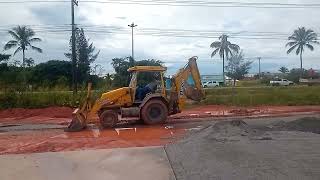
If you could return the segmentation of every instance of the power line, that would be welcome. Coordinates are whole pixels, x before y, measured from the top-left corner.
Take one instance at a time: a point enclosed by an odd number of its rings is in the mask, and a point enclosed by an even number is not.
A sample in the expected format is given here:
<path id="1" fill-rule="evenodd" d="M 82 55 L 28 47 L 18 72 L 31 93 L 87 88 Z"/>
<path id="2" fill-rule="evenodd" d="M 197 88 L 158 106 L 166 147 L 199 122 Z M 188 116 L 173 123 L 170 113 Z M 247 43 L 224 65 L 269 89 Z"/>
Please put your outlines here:
<path id="1" fill-rule="evenodd" d="M 215 30 L 203 30 L 181 29 L 170 29 L 148 28 L 138 28 L 139 32 L 148 33 L 190 33 L 209 34 L 222 35 L 220 34 L 239 35 L 247 35 L 268 36 L 286 36 L 291 33 L 289 32 L 279 32 L 271 31 L 273 32 L 267 31 L 249 31 L 245 30 L 237 31 L 229 31 L 223 30 L 219 31 Z M 113 26 L 97 25 L 76 24 L 78 27 L 83 28 L 86 30 L 105 31 L 109 31 L 124 32 L 128 31 L 128 30 L 122 27 Z M 48 25 L 50 24 L 46 24 L 42 25 L 25 25 L 33 28 L 31 29 L 38 30 L 63 30 L 68 29 L 72 25 L 68 24 L 56 24 Z M 17 26 L 19 25 L 0 25 L 0 31 L 7 31 L 7 30 Z"/>
<path id="2" fill-rule="evenodd" d="M 249 2 L 223 2 L 203 1 L 199 0 L 199 1 L 174 0 L 146 0 L 110 0 L 106 1 L 96 0 L 83 0 L 82 3 L 89 3 L 112 4 L 117 4 L 140 5 L 153 5 L 176 6 L 187 6 L 210 7 L 224 7 L 229 8 L 227 7 L 236 8 L 320 8 L 320 4 L 314 3 L 273 3 L 263 2 L 259 3 Z M 51 0 L 47 1 L 41 0 L 32 0 L 28 1 L 23 0 L 19 1 L 0 1 L 0 4 L 10 4 L 33 3 L 65 3 L 69 1 L 63 0 Z"/>
<path id="3" fill-rule="evenodd" d="M 235 38 L 261 39 L 286 39 L 290 33 L 280 32 L 263 32 L 255 31 L 257 32 L 251 31 L 227 31 L 205 30 L 179 29 L 169 29 L 147 28 L 140 28 L 137 33 L 137 35 L 163 36 L 178 37 L 199 37 L 214 38 L 218 37 L 222 34 L 227 34 Z M 89 33 L 96 34 L 127 34 L 129 33 L 128 29 L 125 29 L 121 27 L 110 26 L 96 25 L 81 25 L 80 23 L 79 27 L 84 27 L 85 31 Z M 62 24 L 60 25 L 31 25 L 35 32 L 61 33 L 67 32 L 71 31 L 69 29 L 70 25 L 66 24 Z M 7 32 L 7 28 L 3 28 L 6 26 L 0 26 L 0 31 Z"/>

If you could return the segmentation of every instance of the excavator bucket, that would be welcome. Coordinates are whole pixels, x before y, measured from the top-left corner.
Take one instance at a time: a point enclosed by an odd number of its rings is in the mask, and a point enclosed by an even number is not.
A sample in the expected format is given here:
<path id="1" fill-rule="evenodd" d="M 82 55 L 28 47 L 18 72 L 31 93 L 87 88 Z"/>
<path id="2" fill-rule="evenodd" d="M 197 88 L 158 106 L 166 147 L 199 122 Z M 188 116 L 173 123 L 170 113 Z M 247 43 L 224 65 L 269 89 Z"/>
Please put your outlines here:
<path id="1" fill-rule="evenodd" d="M 184 92 L 185 96 L 190 99 L 196 101 L 201 101 L 204 97 L 204 92 L 201 90 L 196 89 L 195 87 L 191 86 L 187 83 L 185 83 Z"/>
<path id="2" fill-rule="evenodd" d="M 90 100 L 91 94 L 91 88 L 92 84 L 90 82 L 88 85 L 88 91 L 86 99 L 81 108 L 77 108 L 72 114 L 72 120 L 68 126 L 65 130 L 67 132 L 74 132 L 84 130 L 82 129 L 86 128 L 87 123 L 87 115 L 91 109 L 91 104 Z"/>

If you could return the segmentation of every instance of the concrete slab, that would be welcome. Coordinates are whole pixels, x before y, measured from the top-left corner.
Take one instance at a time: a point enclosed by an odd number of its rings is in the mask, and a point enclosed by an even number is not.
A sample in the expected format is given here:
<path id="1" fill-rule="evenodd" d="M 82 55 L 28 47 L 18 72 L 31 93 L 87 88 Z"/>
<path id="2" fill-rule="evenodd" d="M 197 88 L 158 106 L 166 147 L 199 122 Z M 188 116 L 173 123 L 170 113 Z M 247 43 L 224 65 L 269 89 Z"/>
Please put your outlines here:
<path id="1" fill-rule="evenodd" d="M 129 179 L 150 180 L 165 180 L 170 179 L 174 180 L 175 178 L 163 147 L 145 147 L 141 148 L 112 149 L 102 150 L 75 151 L 71 152 L 57 152 L 30 154 L 10 155 L 4 155 L 0 156 L 0 179 L 9 180 L 23 180 L 27 179 L 38 180 L 56 180 L 60 179 L 73 180 L 89 180 L 101 179 L 116 180 Z"/>

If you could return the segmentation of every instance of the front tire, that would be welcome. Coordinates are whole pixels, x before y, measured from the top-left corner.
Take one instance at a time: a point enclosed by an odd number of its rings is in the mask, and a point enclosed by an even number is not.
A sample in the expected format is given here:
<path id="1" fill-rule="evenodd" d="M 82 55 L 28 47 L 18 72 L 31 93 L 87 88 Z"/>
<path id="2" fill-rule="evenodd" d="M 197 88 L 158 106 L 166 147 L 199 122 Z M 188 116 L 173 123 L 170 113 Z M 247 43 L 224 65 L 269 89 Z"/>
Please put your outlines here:
<path id="1" fill-rule="evenodd" d="M 144 122 L 147 124 L 151 125 L 156 124 L 160 124 L 164 123 L 167 119 L 168 113 L 168 109 L 166 105 L 165 105 L 163 101 L 156 99 L 151 99 L 144 105 L 141 111 L 141 116 Z"/>
<path id="2" fill-rule="evenodd" d="M 99 117 L 101 126 L 104 128 L 111 128 L 115 126 L 117 124 L 118 120 L 118 113 L 116 111 L 112 110 L 105 110 L 105 111 L 101 113 Z"/>

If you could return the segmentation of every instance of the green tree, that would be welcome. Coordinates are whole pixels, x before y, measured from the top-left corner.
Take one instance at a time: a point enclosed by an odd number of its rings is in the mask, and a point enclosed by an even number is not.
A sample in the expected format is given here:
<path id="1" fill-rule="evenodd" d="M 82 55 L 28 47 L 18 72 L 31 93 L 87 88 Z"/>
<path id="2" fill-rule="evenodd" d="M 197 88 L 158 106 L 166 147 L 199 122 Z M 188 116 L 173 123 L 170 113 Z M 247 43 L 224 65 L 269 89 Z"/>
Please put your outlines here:
<path id="1" fill-rule="evenodd" d="M 7 62 L 9 60 L 10 56 L 11 55 L 1 54 L 0 55 L 0 62 L 3 62 L 1 61 Z"/>
<path id="2" fill-rule="evenodd" d="M 25 64 L 27 67 L 31 67 L 34 66 L 35 62 L 33 58 L 26 58 L 25 60 Z"/>
<path id="3" fill-rule="evenodd" d="M 244 56 L 242 52 L 234 54 L 228 59 L 228 63 L 226 67 L 227 72 L 227 76 L 233 79 L 233 86 L 235 86 L 236 80 L 240 80 L 243 79 L 246 74 L 248 74 L 249 71 L 251 67 L 252 62 L 250 61 L 244 61 Z"/>
<path id="4" fill-rule="evenodd" d="M 112 59 L 112 63 L 111 63 L 115 71 L 115 73 L 113 77 L 113 86 L 118 87 L 128 86 L 128 84 L 130 80 L 130 74 L 127 70 L 131 67 L 133 62 L 131 61 L 130 57 L 126 57 L 128 58 L 116 58 Z M 146 60 L 136 61 L 135 60 L 133 65 L 138 66 L 161 66 L 162 64 L 163 63 L 159 60 L 152 59 L 148 59 Z M 148 81 L 148 80 L 153 77 L 146 74 L 140 73 L 142 74 L 137 78 L 140 80 Z"/>
<path id="5" fill-rule="evenodd" d="M 288 73 L 289 71 L 289 69 L 283 66 L 284 67 L 281 67 L 278 71 L 284 74 Z"/>
<path id="6" fill-rule="evenodd" d="M 83 28 L 76 28 L 75 32 L 76 44 L 76 88 L 78 82 L 85 82 L 89 80 L 90 72 L 90 64 L 94 62 L 97 58 L 100 52 L 101 51 L 95 52 L 96 50 L 92 43 L 89 43 L 89 39 L 86 38 Z M 72 61 L 72 54 L 70 53 L 64 53 L 66 54 L 64 55 Z M 71 40 L 70 38 L 70 52 L 71 52 L 71 46 L 72 48 Z"/>
<path id="7" fill-rule="evenodd" d="M 126 60 L 128 59 L 126 58 L 113 58 L 111 63 L 115 71 L 114 79 L 113 82 L 113 86 L 118 87 L 120 87 L 127 86 L 129 81 L 130 75 L 130 73 L 126 70 L 130 67 L 130 62 Z"/>
<path id="8" fill-rule="evenodd" d="M 310 29 L 306 29 L 305 27 L 299 27 L 298 29 L 294 31 L 292 35 L 288 37 L 288 41 L 290 41 L 285 46 L 290 48 L 287 50 L 287 54 L 289 54 L 294 50 L 296 49 L 296 55 L 300 55 L 300 78 L 302 77 L 303 73 L 303 65 L 302 58 L 305 47 L 312 51 L 314 50 L 313 44 L 319 44 L 319 42 L 317 40 L 317 35 L 314 31 Z"/>
<path id="9" fill-rule="evenodd" d="M 225 58 L 229 59 L 229 55 L 233 55 L 234 52 L 238 53 L 240 49 L 240 47 L 239 46 L 228 41 L 228 37 L 230 36 L 225 35 L 221 35 L 219 38 L 220 41 L 216 41 L 211 44 L 210 47 L 216 49 L 212 52 L 211 57 L 214 57 L 218 52 L 220 57 L 223 61 L 223 68 L 222 66 L 223 74 L 223 80 L 225 84 Z"/>
<path id="10" fill-rule="evenodd" d="M 33 36 L 35 36 L 35 32 L 32 29 L 25 26 L 16 26 L 18 27 L 14 27 L 11 31 L 10 29 L 8 32 L 12 37 L 14 39 L 9 41 L 5 44 L 4 49 L 6 50 L 13 49 L 11 48 L 16 48 L 13 54 L 14 55 L 19 52 L 22 51 L 23 54 L 22 63 L 23 68 L 25 65 L 25 52 L 29 47 L 34 50 L 40 53 L 42 53 L 42 49 L 41 49 L 38 47 L 32 45 L 32 43 L 36 42 L 40 42 L 42 40 L 39 38 Z"/>
<path id="11" fill-rule="evenodd" d="M 295 83 L 299 83 L 299 79 L 302 78 L 308 78 L 308 71 L 304 69 L 302 69 L 302 72 L 300 68 L 293 68 L 295 69 L 291 69 L 287 76 L 288 80 L 293 81 Z"/>
<path id="12" fill-rule="evenodd" d="M 105 79 L 106 85 L 107 87 L 111 87 L 112 85 L 112 80 L 114 79 L 114 75 L 113 75 L 109 73 L 107 73 L 104 78 Z"/>
<path id="13" fill-rule="evenodd" d="M 54 60 L 50 60 L 50 61 L 44 63 L 40 63 L 34 67 L 33 66 L 32 75 L 31 83 L 39 87 L 53 87 L 58 85 L 62 85 L 61 86 L 66 84 L 70 85 L 71 83 L 71 62 L 67 61 Z M 60 84 L 58 83 L 63 83 L 64 84 Z"/>

